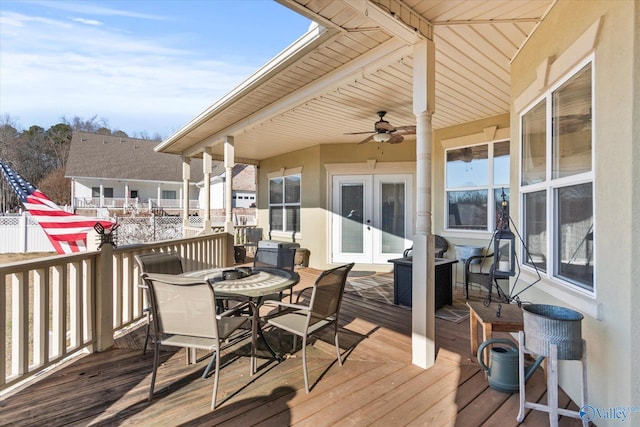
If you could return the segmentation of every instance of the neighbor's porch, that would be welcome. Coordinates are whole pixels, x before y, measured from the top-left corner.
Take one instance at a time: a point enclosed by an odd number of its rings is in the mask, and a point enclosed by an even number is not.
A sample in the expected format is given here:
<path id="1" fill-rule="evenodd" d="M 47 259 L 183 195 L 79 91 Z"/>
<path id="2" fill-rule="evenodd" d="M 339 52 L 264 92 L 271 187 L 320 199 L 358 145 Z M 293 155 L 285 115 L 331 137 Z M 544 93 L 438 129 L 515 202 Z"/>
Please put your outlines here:
<path id="1" fill-rule="evenodd" d="M 517 425 L 518 397 L 489 389 L 486 378 L 469 352 L 469 321 L 457 323 L 436 319 L 437 360 L 433 368 L 423 370 L 411 364 L 411 310 L 386 304 L 346 292 L 341 317 L 341 345 L 344 357 L 344 367 L 337 366 L 331 344 L 318 339 L 307 352 L 312 393 L 305 394 L 299 353 L 278 364 L 261 358 L 257 374 L 249 378 L 246 347 L 236 348 L 222 355 L 227 364 L 220 373 L 219 407 L 212 413 L 209 409 L 213 379 L 203 380 L 199 377 L 208 360 L 186 366 L 183 351 L 166 352 L 162 358 L 164 365 L 159 371 L 155 398 L 151 403 L 147 401 L 153 351 L 141 354 L 142 328 L 132 328 L 117 337 L 115 348 L 80 358 L 0 402 L 3 424 L 98 425 L 144 424 L 149 425 L 386 425 L 451 425 L 464 426 Z M 527 400 L 545 400 L 545 379 L 540 369 L 527 384 Z M 547 414 L 531 410 L 522 425 L 538 426 L 548 424 Z M 296 290 L 313 283 L 320 271 L 308 268 L 299 270 L 301 281 Z M 564 393 L 560 392 L 560 406 L 576 408 Z M 563 417 L 560 426 L 580 425 L 579 420 Z M 275 343 L 278 337 L 269 335 Z"/>

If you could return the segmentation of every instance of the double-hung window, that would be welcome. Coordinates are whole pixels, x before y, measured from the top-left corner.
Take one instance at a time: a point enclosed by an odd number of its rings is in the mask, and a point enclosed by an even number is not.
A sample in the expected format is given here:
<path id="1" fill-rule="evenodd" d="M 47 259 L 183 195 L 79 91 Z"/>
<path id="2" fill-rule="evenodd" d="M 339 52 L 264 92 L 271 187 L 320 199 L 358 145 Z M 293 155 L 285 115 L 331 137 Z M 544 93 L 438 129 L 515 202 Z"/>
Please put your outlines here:
<path id="1" fill-rule="evenodd" d="M 507 201 L 509 200 L 509 141 L 507 140 L 446 150 L 446 187 L 447 229 L 452 230 L 462 230 L 493 231 L 496 227 L 500 212 L 503 192 Z"/>
<path id="2" fill-rule="evenodd" d="M 275 177 L 269 179 L 269 214 L 270 230 L 291 233 L 296 233 L 300 231 L 301 179 L 301 174 L 295 174 L 291 175 Z"/>
<path id="3" fill-rule="evenodd" d="M 594 263 L 593 242 L 594 237 L 593 158 L 592 110 L 593 106 L 592 75 L 592 63 L 590 58 L 556 86 L 552 88 L 530 108 L 521 115 L 521 184 L 523 237 L 525 244 L 523 261 L 525 265 L 533 266 L 561 282 L 590 292 L 594 292 L 593 267 Z"/>

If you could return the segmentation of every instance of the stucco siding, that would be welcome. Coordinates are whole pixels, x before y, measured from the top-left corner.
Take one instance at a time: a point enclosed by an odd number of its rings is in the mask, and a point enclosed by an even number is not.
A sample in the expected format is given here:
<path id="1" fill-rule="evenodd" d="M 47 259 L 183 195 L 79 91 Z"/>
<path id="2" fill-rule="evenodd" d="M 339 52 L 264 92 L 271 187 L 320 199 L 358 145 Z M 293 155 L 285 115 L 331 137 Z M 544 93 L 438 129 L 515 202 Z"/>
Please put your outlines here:
<path id="1" fill-rule="evenodd" d="M 522 98 L 539 78 L 540 67 L 548 57 L 550 65 L 572 47 L 581 36 L 600 20 L 593 53 L 594 93 L 593 127 L 594 131 L 594 202 L 595 232 L 594 251 L 596 255 L 595 282 L 596 296 L 585 295 L 546 279 L 521 296 L 523 300 L 571 307 L 586 314 L 582 326 L 588 349 L 588 371 L 589 403 L 595 407 L 637 406 L 640 402 L 637 385 L 639 356 L 637 318 L 632 317 L 632 310 L 637 311 L 638 285 L 637 249 L 639 241 L 637 210 L 634 205 L 638 192 L 638 169 L 633 167 L 639 156 L 634 146 L 634 122 L 638 122 L 637 101 L 637 49 L 633 35 L 637 36 L 637 3 L 633 1 L 559 1 L 526 44 L 512 64 L 512 98 L 516 107 L 528 101 Z M 519 111 L 514 107 L 511 117 L 512 140 L 511 177 L 512 194 L 516 194 L 519 187 Z M 561 385 L 578 402 L 580 383 L 579 364 L 565 361 L 560 367 Z M 519 200 L 512 196 L 511 213 L 516 221 L 519 217 Z M 612 425 L 619 420 L 596 419 L 596 425 Z M 552 86 L 555 81 L 546 81 L 546 87 Z M 524 280 L 533 279 L 525 275 Z"/>

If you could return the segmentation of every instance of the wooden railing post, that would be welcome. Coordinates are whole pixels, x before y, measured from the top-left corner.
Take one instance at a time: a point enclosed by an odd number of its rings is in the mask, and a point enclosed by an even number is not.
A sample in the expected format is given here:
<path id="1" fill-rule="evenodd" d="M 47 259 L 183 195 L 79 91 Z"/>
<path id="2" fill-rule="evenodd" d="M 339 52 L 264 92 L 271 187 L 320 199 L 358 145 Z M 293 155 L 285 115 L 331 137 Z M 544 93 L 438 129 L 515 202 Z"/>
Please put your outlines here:
<path id="1" fill-rule="evenodd" d="M 110 244 L 103 244 L 100 250 L 100 255 L 97 259 L 97 264 L 95 274 L 96 291 L 95 292 L 95 316 L 96 340 L 95 351 L 103 351 L 113 346 L 114 342 L 113 313 L 113 246 Z"/>

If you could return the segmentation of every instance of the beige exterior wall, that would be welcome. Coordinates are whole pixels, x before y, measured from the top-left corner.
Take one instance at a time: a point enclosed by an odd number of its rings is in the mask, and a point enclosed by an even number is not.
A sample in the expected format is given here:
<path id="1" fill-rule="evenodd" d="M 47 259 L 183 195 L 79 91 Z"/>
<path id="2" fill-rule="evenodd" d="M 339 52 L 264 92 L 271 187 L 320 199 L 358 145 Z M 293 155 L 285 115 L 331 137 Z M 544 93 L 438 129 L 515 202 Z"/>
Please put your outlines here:
<path id="1" fill-rule="evenodd" d="M 310 267 L 325 269 L 330 267 L 330 239 L 329 206 L 330 192 L 327 171 L 324 164 L 353 163 L 365 164 L 373 159 L 378 163 L 413 162 L 415 158 L 415 141 L 406 139 L 402 143 L 393 145 L 372 143 L 362 144 L 331 144 L 321 145 L 262 161 L 259 166 L 258 177 L 258 224 L 268 228 L 268 174 L 283 170 L 302 168 L 301 188 L 301 229 L 300 238 L 295 240 L 310 251 Z M 291 241 L 291 235 L 275 234 L 271 235 L 274 240 Z M 391 270 L 391 264 L 377 267 L 381 270 Z M 265 228 L 265 239 L 269 231 Z"/>
<path id="2" fill-rule="evenodd" d="M 519 188 L 519 115 L 522 109 L 535 100 L 535 87 L 547 88 L 558 79 L 551 73 L 546 83 L 539 78 L 541 69 L 555 67 L 570 68 L 576 65 L 573 52 L 585 50 L 577 41 L 600 18 L 600 25 L 595 42 L 593 70 L 594 74 L 594 163 L 595 233 L 594 250 L 596 254 L 595 279 L 596 297 L 588 296 L 546 278 L 522 295 L 522 300 L 574 308 L 586 315 L 582 323 L 583 338 L 587 341 L 589 404 L 598 408 L 640 406 L 640 334 L 638 308 L 640 294 L 638 280 L 640 272 L 638 257 L 640 237 L 638 222 L 638 200 L 640 176 L 638 149 L 638 54 L 639 20 L 638 3 L 633 1 L 578 1 L 560 0 L 554 7 L 512 63 L 512 97 L 511 192 L 517 195 Z M 578 362 L 562 362 L 560 366 L 561 386 L 579 403 L 580 375 Z M 519 199 L 512 196 L 511 212 L 517 224 L 519 216 Z M 598 425 L 620 425 L 620 420 L 607 420 L 598 418 L 593 421 Z M 626 422 L 640 423 L 640 413 L 634 413 Z M 550 67 L 540 67 L 548 57 Z M 523 279 L 531 283 L 532 277 L 524 274 Z"/>

